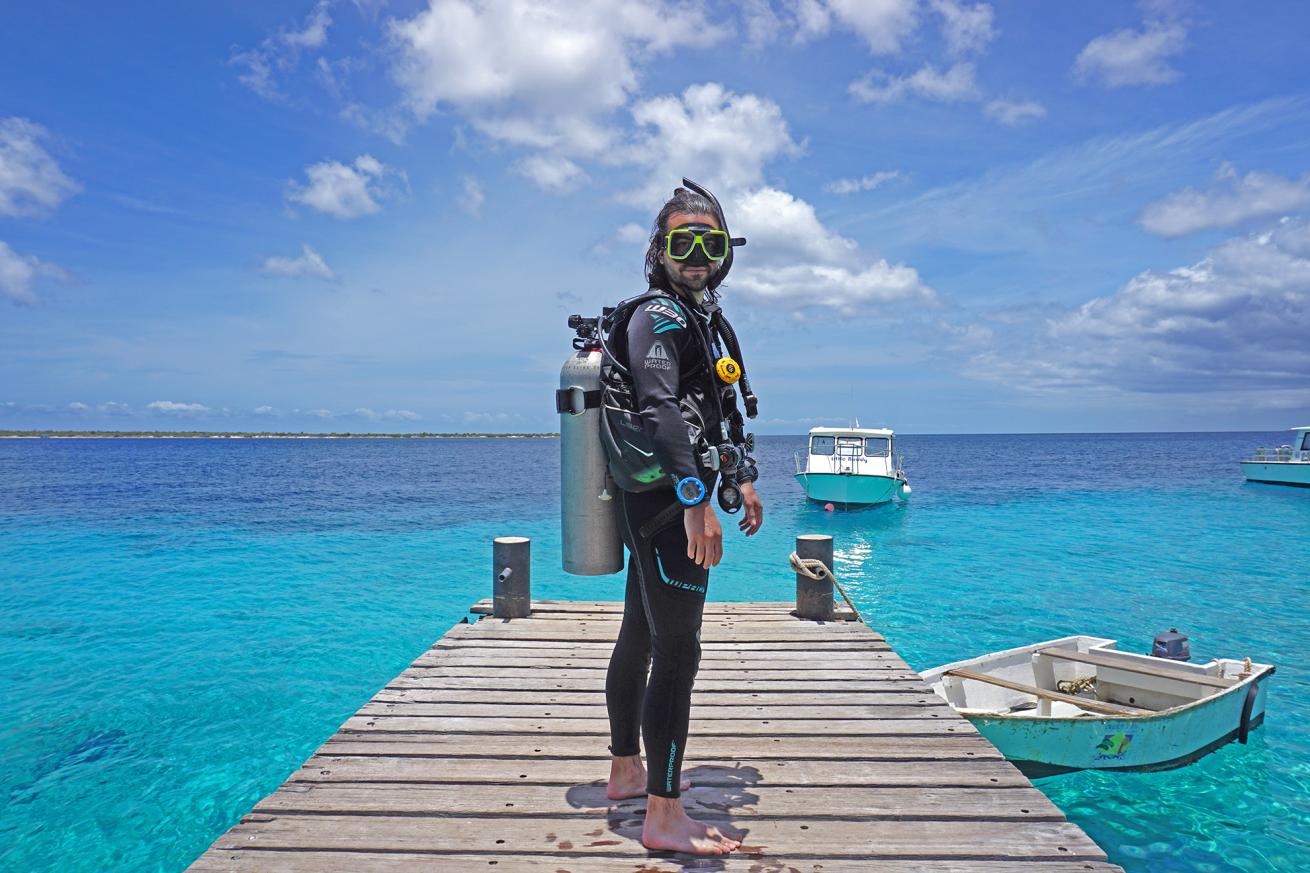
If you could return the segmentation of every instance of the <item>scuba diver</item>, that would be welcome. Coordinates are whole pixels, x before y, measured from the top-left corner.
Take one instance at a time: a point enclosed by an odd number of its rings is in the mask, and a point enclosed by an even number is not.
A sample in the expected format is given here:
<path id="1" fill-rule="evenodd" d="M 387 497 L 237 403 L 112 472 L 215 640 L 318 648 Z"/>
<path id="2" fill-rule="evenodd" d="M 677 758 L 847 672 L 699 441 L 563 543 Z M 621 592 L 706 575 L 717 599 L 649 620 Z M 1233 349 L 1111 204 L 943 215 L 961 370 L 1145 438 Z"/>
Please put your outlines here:
<path id="1" fill-rule="evenodd" d="M 715 291 L 731 267 L 733 247 L 746 243 L 729 235 L 721 207 L 710 192 L 685 179 L 657 215 L 645 261 L 649 292 L 608 311 L 600 326 L 600 429 L 614 489 L 618 530 L 629 554 L 623 619 L 606 677 L 606 699 L 610 723 L 612 760 L 607 793 L 614 800 L 648 794 L 642 841 L 647 848 L 715 855 L 734 851 L 741 840 L 688 816 L 678 797 L 690 785 L 679 777 L 687 739 L 692 687 L 701 657 L 700 632 L 710 571 L 723 557 L 722 528 L 710 500 L 718 484 L 718 502 L 726 512 L 744 511 L 738 526 L 747 537 L 763 525 L 763 505 L 753 486 L 758 474 L 737 402 L 739 388 L 748 416 L 754 418 L 757 403 L 745 374 L 736 336 L 719 308 Z M 643 767 L 638 738 L 644 737 L 649 772 Z"/>

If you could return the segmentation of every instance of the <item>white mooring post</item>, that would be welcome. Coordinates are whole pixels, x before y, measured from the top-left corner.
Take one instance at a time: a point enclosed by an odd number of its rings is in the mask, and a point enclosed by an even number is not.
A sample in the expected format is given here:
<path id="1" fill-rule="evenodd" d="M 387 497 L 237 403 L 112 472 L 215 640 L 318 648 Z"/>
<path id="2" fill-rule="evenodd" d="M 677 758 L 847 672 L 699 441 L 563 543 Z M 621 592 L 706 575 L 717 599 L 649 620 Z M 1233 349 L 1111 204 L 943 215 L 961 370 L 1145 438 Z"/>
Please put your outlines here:
<path id="1" fill-rule="evenodd" d="M 527 617 L 531 611 L 530 578 L 530 539 L 525 537 L 498 537 L 493 540 L 493 617 L 509 619 Z"/>

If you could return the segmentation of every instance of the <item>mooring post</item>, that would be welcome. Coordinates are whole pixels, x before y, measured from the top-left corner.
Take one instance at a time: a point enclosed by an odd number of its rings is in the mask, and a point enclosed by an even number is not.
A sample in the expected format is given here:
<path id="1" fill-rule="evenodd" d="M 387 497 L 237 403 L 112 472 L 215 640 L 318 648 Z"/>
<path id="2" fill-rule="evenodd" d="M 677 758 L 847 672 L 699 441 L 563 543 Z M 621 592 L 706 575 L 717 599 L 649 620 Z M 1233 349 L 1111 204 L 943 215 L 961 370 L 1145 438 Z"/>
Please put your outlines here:
<path id="1" fill-rule="evenodd" d="M 815 580 L 798 572 L 796 576 L 796 614 L 798 618 L 831 621 L 834 617 L 833 587 L 831 577 L 820 570 L 823 578 Z M 828 569 L 833 566 L 833 538 L 828 535 L 799 535 L 796 539 L 796 554 L 803 559 L 819 559 Z"/>
<path id="2" fill-rule="evenodd" d="M 525 537 L 497 537 L 493 542 L 493 616 L 499 618 L 518 618 L 527 617 L 531 611 L 530 578 L 530 539 Z"/>

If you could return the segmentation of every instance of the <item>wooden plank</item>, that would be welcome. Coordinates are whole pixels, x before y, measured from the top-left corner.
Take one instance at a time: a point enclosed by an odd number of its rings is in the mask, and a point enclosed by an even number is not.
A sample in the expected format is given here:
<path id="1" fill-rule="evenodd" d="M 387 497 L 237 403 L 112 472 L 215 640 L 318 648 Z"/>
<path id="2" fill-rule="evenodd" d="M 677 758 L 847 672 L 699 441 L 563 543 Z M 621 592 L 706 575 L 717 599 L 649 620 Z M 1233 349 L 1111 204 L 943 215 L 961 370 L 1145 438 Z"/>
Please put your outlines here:
<path id="1" fill-rule="evenodd" d="M 776 638 L 780 640 L 831 640 L 838 637 L 862 637 L 868 640 L 882 640 L 882 634 L 871 632 L 868 625 L 850 623 L 846 621 L 753 621 L 732 619 L 725 621 L 702 621 L 701 638 L 748 637 Z M 563 640 L 586 640 L 593 637 L 613 638 L 621 624 L 616 621 L 517 619 L 512 620 L 484 619 L 475 624 L 457 624 L 447 633 L 447 637 L 478 636 L 529 637 L 534 634 L 553 633 Z"/>
<path id="2" fill-rule="evenodd" d="M 357 712 L 358 717 L 395 719 L 399 718 L 456 717 L 500 720 L 512 729 L 523 719 L 556 719 L 571 720 L 608 719 L 607 708 L 603 701 L 584 704 L 560 703 L 489 703 L 491 704 L 411 701 L 369 701 Z M 851 704 L 836 706 L 815 705 L 783 708 L 754 704 L 739 705 L 725 704 L 692 707 L 694 717 L 701 720 L 750 720 L 765 719 L 773 722 L 802 719 L 863 720 L 914 718 L 941 718 L 953 712 L 944 702 L 920 704 L 914 701 L 899 700 L 865 705 Z"/>
<path id="3" fill-rule="evenodd" d="M 800 665 L 810 669 L 821 669 L 829 665 L 852 669 L 866 663 L 887 666 L 902 666 L 904 662 L 891 651 L 838 651 L 828 652 L 798 651 L 782 652 L 754 651 L 710 651 L 702 653 L 701 664 L 707 666 L 738 665 Z M 610 652 L 590 650 L 570 654 L 565 650 L 518 649 L 507 651 L 477 648 L 451 647 L 428 650 L 413 663 L 420 666 L 433 666 L 451 663 L 500 663 L 510 661 L 535 660 L 551 666 L 558 665 L 601 663 L 609 664 Z"/>
<path id="4" fill-rule="evenodd" d="M 787 615 L 796 605 L 790 602 L 730 601 L 706 600 L 704 607 L 705 614 L 745 614 Z M 623 601 L 593 601 L 546 599 L 542 600 L 532 599 L 531 606 L 533 611 L 570 613 L 593 612 L 622 614 L 624 607 Z M 468 609 L 472 613 L 490 614 L 493 600 L 485 598 L 476 602 Z"/>
<path id="5" fill-rule="evenodd" d="M 696 785 L 682 794 L 683 804 L 693 817 L 706 820 L 730 817 L 738 820 L 767 818 L 803 820 L 846 818 L 874 820 L 931 819 L 937 821 L 984 819 L 995 821 L 1064 821 L 1064 815 L 1040 792 L 1032 788 L 950 788 L 849 786 L 839 790 L 809 786 L 783 787 L 744 782 L 733 785 Z M 531 784 L 515 785 L 510 792 L 499 784 L 407 784 L 358 782 L 350 783 L 287 783 L 255 806 L 255 813 L 380 814 L 476 815 L 494 818 L 530 816 L 585 817 L 643 814 L 647 798 L 609 801 L 603 780 L 566 786 Z M 506 797 L 513 797 L 514 807 L 506 808 Z"/>
<path id="6" fill-rule="evenodd" d="M 966 759 L 967 751 L 924 745 L 912 747 L 887 742 L 886 759 L 850 758 L 819 747 L 807 753 L 817 758 L 788 755 L 783 747 L 759 748 L 752 758 L 710 759 L 696 756 L 696 747 L 691 747 L 682 772 L 695 785 L 739 785 L 746 781 L 759 785 L 808 785 L 831 790 L 850 785 L 877 786 L 919 786 L 923 788 L 1023 788 L 1029 781 L 994 749 Z M 542 754 L 534 758 L 464 758 L 425 754 L 420 743 L 356 743 L 335 740 L 328 745 L 335 754 L 314 755 L 287 781 L 313 781 L 317 783 L 431 783 L 517 785 L 557 785 L 600 784 L 609 770 L 609 756 L 603 744 L 591 746 L 592 758 L 554 758 Z M 405 755 L 405 746 L 417 746 L 420 750 Z"/>
<path id="7" fill-rule="evenodd" d="M 491 856 L 462 853 L 425 854 L 404 852 L 375 853 L 364 851 L 264 851 L 244 847 L 238 850 L 208 853 L 189 869 L 195 873 L 462 873 L 479 869 L 504 873 L 680 873 L 700 869 L 726 873 L 810 873 L 815 870 L 815 862 L 778 858 L 763 862 L 756 856 L 722 856 L 689 867 L 689 856 L 627 858 L 566 856 L 533 852 Z M 1122 873 L 1121 868 L 1102 862 L 1082 860 L 1071 862 L 971 860 L 842 860 L 824 859 L 819 873 Z"/>
<path id="8" fill-rule="evenodd" d="M 692 694 L 702 695 L 766 693 L 791 697 L 813 695 L 827 699 L 828 695 L 837 694 L 881 691 L 914 694 L 932 693 L 928 686 L 906 672 L 879 671 L 874 679 L 866 675 L 859 678 L 833 679 L 812 678 L 796 681 L 785 679 L 759 679 L 754 675 L 741 677 L 730 683 L 714 684 L 706 682 L 703 670 Z M 458 689 L 512 692 L 518 690 L 545 691 L 554 689 L 604 694 L 605 675 L 591 671 L 587 679 L 551 677 L 551 681 L 545 683 L 539 678 L 517 674 L 506 675 L 503 671 L 484 676 L 461 676 L 442 670 L 417 670 L 404 672 L 388 683 L 384 690 L 403 689 Z"/>
<path id="9" fill-rule="evenodd" d="M 701 661 L 760 660 L 795 662 L 837 662 L 841 661 L 904 664 L 903 660 L 893 651 L 877 644 L 862 643 L 858 646 L 820 647 L 812 644 L 807 648 L 772 649 L 757 645 L 746 648 L 730 644 L 710 648 L 702 647 Z M 559 660 L 565 658 L 610 660 L 614 643 L 585 647 L 567 645 L 544 646 L 538 641 L 518 641 L 519 645 L 513 646 L 449 644 L 430 648 L 414 662 L 435 661 L 452 656 L 492 658 L 514 657 Z"/>
<path id="10" fill-rule="evenodd" d="M 608 818 L 600 835 L 593 833 L 600 826 L 594 817 L 569 818 L 529 817 L 497 822 L 475 817 L 438 816 L 250 815 L 214 844 L 219 851 L 257 846 L 263 849 L 323 849 L 381 851 L 465 852 L 510 855 L 527 849 L 583 855 L 645 857 L 648 851 L 640 845 L 641 816 Z M 1105 860 L 1105 855 L 1079 828 L 1066 822 L 932 821 L 931 840 L 920 821 L 793 819 L 784 820 L 754 819 L 746 826 L 737 821 L 729 825 L 746 837 L 739 854 L 763 860 L 771 857 L 860 859 L 883 858 L 900 860 L 964 858 L 1066 860 Z"/>
<path id="11" fill-rule="evenodd" d="M 943 675 L 985 683 L 1037 697 L 1076 705 L 1086 710 L 1114 715 L 1131 716 L 1141 716 L 1153 714 L 1150 711 L 1098 700 L 1085 698 L 1011 681 L 998 677 L 961 668 L 946 671 Z"/>
<path id="12" fill-rule="evenodd" d="M 867 732 L 805 734 L 801 733 L 716 733 L 731 740 L 710 740 L 693 734 L 688 742 L 687 755 L 715 753 L 733 760 L 757 757 L 830 758 L 846 756 L 854 760 L 870 759 L 957 756 L 963 748 L 980 757 L 994 757 L 1000 754 L 970 725 L 966 727 L 953 720 L 917 720 L 895 719 L 880 725 L 865 725 Z M 544 755 L 551 757 L 589 757 L 596 754 L 608 760 L 608 735 L 581 731 L 521 731 L 502 724 L 497 729 L 435 732 L 429 730 L 399 731 L 376 724 L 361 730 L 341 730 L 325 741 L 320 751 L 332 754 L 336 743 L 383 743 L 429 755 L 483 757 L 499 754 L 509 757 Z"/>
<path id="13" fill-rule="evenodd" d="M 710 664 L 701 667 L 697 675 L 697 683 L 709 682 L 766 681 L 778 680 L 793 681 L 860 681 L 898 679 L 922 685 L 922 678 L 907 668 L 868 666 L 852 670 L 799 668 L 789 669 L 751 668 L 748 672 L 737 666 L 718 668 Z M 549 675 L 533 680 L 542 683 L 572 679 L 603 679 L 606 671 L 605 665 L 582 667 L 566 667 L 533 659 L 524 659 L 524 663 L 514 664 L 503 662 L 476 666 L 470 665 L 444 665 L 440 667 L 415 666 L 407 669 L 403 675 L 414 677 L 462 676 L 467 677 L 501 677 L 506 675 L 506 667 L 543 668 L 551 671 Z M 521 675 L 530 676 L 538 670 L 524 669 Z"/>
<path id="14" fill-rule="evenodd" d="M 909 717 L 878 719 L 707 719 L 693 709 L 689 731 L 697 737 L 834 735 L 914 735 L 974 732 L 973 726 L 956 718 Z M 367 716 L 354 715 L 343 724 L 342 731 L 347 732 L 499 733 L 528 734 L 546 736 L 570 734 L 609 736 L 608 718 L 527 718 L 508 720 L 451 717 Z"/>
<path id="15" fill-rule="evenodd" d="M 844 639 L 796 641 L 788 639 L 764 641 L 720 642 L 701 642 L 703 652 L 724 651 L 804 651 L 823 652 L 848 650 L 890 653 L 884 643 L 872 640 Z M 464 637 L 457 640 L 452 640 L 442 637 L 428 651 L 461 648 L 469 649 L 484 648 L 508 651 L 524 648 L 567 651 L 601 651 L 607 654 L 613 649 L 614 640 L 553 640 L 485 639 L 477 637 Z"/>
<path id="16" fill-rule="evenodd" d="M 1139 664 L 1128 663 L 1105 654 L 1097 653 L 1081 653 L 1059 648 L 1047 648 L 1036 651 L 1041 655 L 1074 662 L 1117 669 L 1125 671 L 1183 682 L 1225 689 L 1235 684 L 1238 680 L 1207 675 L 1197 674 L 1182 670 L 1169 668 L 1163 665 Z"/>
<path id="17" fill-rule="evenodd" d="M 604 687 L 598 687 L 583 691 L 543 690 L 538 687 L 507 691 L 451 688 L 384 688 L 370 701 L 370 705 L 386 703 L 427 703 L 457 705 L 480 704 L 534 705 L 540 712 L 544 704 L 588 705 L 605 706 Z M 750 705 L 789 708 L 814 706 L 816 702 L 824 706 L 896 704 L 918 704 L 945 705 L 942 700 L 929 692 L 913 688 L 896 690 L 853 692 L 838 692 L 816 695 L 803 692 L 777 693 L 730 690 L 707 691 L 693 690 L 692 705 L 713 707 Z"/>

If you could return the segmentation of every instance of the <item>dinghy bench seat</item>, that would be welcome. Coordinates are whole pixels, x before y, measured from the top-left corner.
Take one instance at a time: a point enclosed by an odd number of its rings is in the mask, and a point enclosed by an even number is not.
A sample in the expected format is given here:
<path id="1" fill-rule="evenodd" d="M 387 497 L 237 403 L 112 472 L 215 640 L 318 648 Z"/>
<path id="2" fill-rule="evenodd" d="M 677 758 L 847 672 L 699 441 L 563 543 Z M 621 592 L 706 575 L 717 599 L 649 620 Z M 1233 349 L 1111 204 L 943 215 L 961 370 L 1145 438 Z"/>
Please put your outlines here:
<path id="1" fill-rule="evenodd" d="M 1060 648 L 1039 649 L 1035 654 L 1102 667 L 1111 668 L 1144 675 L 1202 685 L 1217 688 L 1227 688 L 1235 684 L 1236 680 L 1178 669 L 1172 669 L 1162 665 L 1130 663 L 1106 654 L 1086 653 Z"/>
<path id="2" fill-rule="evenodd" d="M 1132 661 L 1105 653 L 1080 651 L 1054 647 L 1037 650 L 1034 654 L 1034 673 L 1039 678 L 1050 673 L 1052 660 L 1064 661 L 1094 666 L 1099 695 L 1112 700 L 1121 700 L 1156 711 L 1168 709 L 1211 696 L 1236 684 L 1234 680 L 1172 666 L 1168 662 L 1157 664 Z"/>
<path id="3" fill-rule="evenodd" d="M 1042 701 L 1050 701 L 1071 704 L 1081 709 L 1104 714 L 1127 716 L 1137 716 L 1150 715 L 1149 711 L 1107 701 L 1081 697 L 1017 682 L 996 676 L 962 668 L 947 670 L 941 675 L 985 683 L 1035 697 Z"/>

